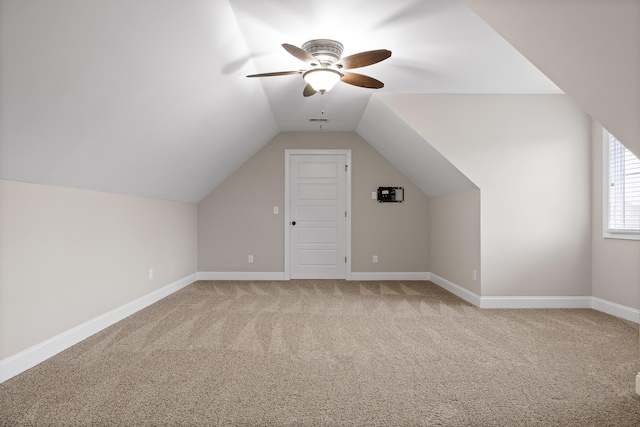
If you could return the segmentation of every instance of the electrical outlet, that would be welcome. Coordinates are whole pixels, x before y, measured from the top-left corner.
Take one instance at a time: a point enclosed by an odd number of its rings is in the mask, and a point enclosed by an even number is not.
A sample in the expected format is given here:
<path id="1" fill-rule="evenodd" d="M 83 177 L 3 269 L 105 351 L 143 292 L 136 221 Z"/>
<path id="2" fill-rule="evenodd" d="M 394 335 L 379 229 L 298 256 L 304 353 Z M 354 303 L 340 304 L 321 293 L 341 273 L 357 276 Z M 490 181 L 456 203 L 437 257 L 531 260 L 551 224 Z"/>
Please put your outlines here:
<path id="1" fill-rule="evenodd" d="M 248 263 L 252 263 L 254 262 L 254 258 L 253 255 L 248 255 Z"/>
<path id="2" fill-rule="evenodd" d="M 472 277 L 475 282 L 477 279 L 477 272 L 474 268 L 474 270 L 472 270 Z"/>
<path id="3" fill-rule="evenodd" d="M 373 263 L 376 264 L 378 263 L 378 255 L 373 255 Z"/>
<path id="4" fill-rule="evenodd" d="M 377 196 L 376 192 L 374 190 L 372 193 L 372 199 L 375 200 L 376 200 Z"/>
<path id="5" fill-rule="evenodd" d="M 150 280 L 153 279 L 153 269 L 149 269 L 149 278 Z"/>

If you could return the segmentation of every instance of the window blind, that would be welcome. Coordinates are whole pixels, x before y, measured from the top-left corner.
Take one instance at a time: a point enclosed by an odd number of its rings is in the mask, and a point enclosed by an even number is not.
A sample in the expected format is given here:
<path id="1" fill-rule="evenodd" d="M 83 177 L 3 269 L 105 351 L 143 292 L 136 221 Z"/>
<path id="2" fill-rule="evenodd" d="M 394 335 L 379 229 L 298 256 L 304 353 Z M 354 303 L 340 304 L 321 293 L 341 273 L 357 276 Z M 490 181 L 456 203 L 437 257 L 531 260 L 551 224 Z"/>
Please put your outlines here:
<path id="1" fill-rule="evenodd" d="M 640 232 L 640 160 L 611 134 L 609 134 L 609 190 L 608 213 L 608 231 L 612 233 Z"/>

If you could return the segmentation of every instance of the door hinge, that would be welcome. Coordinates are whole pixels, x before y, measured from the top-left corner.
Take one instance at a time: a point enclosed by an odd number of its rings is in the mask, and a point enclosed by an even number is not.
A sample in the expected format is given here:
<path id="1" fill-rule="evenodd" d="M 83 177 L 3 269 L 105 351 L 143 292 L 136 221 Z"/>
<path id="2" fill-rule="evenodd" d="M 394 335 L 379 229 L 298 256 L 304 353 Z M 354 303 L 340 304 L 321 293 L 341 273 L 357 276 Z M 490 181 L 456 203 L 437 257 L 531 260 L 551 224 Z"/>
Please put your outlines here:
<path id="1" fill-rule="evenodd" d="M 345 164 L 345 172 L 349 171 L 348 170 L 348 166 L 349 165 Z"/>
<path id="2" fill-rule="evenodd" d="M 345 219 L 347 216 L 347 211 L 345 211 Z"/>
<path id="3" fill-rule="evenodd" d="M 345 256 L 345 263 L 347 263 L 347 256 Z"/>

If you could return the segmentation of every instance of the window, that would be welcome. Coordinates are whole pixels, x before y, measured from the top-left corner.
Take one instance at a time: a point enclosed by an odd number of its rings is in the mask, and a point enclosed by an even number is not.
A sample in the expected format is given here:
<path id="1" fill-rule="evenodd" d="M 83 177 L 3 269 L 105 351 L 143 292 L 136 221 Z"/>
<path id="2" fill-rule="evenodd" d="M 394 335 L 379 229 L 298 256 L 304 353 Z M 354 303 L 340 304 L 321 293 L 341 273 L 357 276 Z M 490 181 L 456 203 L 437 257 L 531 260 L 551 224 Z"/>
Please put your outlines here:
<path id="1" fill-rule="evenodd" d="M 640 239 L 640 160 L 611 134 L 605 131 L 604 135 L 605 157 L 605 206 L 604 237 L 627 239 Z"/>

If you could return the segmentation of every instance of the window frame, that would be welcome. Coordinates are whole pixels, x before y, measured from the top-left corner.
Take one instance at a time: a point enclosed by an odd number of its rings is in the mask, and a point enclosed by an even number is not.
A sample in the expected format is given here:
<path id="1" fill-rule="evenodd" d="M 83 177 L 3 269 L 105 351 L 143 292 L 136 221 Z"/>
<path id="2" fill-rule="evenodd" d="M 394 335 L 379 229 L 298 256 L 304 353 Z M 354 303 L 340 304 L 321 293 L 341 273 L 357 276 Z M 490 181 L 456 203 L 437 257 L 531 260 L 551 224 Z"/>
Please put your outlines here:
<path id="1" fill-rule="evenodd" d="M 612 136 L 607 130 L 603 128 L 603 138 L 602 142 L 603 152 L 603 175 L 602 179 L 603 187 L 603 238 L 611 239 L 634 240 L 640 240 L 640 230 L 629 230 L 609 229 L 610 199 L 610 136 Z"/>

